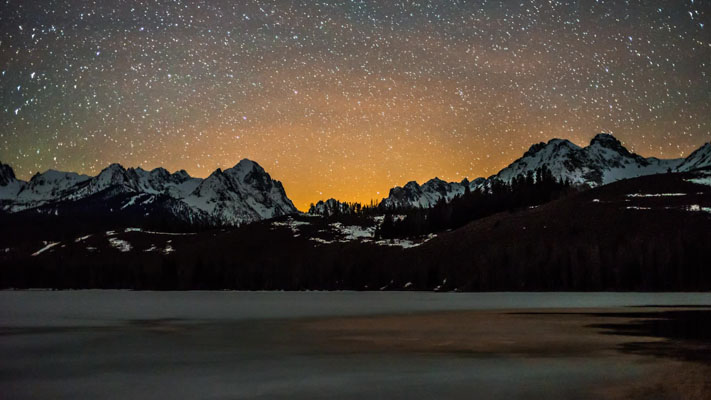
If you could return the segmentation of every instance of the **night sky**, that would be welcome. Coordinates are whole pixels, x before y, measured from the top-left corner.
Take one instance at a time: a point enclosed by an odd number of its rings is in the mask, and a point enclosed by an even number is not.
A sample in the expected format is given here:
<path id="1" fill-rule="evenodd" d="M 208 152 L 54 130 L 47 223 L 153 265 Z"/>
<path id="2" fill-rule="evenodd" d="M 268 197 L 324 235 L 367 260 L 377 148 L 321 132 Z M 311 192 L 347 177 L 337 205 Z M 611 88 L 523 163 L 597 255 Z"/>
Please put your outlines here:
<path id="1" fill-rule="evenodd" d="M 288 195 L 300 209 L 324 197 L 364 201 L 385 196 L 389 187 L 436 177 L 453 180 L 492 175 L 519 156 L 533 143 L 561 136 L 585 146 L 596 132 L 611 132 L 629 148 L 645 156 L 683 157 L 711 138 L 711 1 L 386 1 L 92 1 L 2 0 L 0 7 L 0 160 L 12 165 L 21 179 L 49 168 L 95 174 L 112 162 L 148 168 L 186 169 L 191 175 L 204 177 L 218 167 L 229 168 L 245 157 L 256 161 L 284 184 Z"/>

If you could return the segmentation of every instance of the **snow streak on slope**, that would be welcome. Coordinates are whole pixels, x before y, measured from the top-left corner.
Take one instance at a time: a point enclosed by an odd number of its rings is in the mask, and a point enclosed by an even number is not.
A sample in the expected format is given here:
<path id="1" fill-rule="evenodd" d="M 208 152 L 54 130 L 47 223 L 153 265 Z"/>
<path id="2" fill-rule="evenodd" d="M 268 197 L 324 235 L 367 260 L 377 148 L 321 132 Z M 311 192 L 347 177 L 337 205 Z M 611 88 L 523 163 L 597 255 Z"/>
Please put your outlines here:
<path id="1" fill-rule="evenodd" d="M 681 172 L 690 171 L 697 169 L 703 168 L 707 168 L 711 167 L 711 143 L 705 143 L 702 147 L 697 150 L 687 157 L 676 169 Z"/>

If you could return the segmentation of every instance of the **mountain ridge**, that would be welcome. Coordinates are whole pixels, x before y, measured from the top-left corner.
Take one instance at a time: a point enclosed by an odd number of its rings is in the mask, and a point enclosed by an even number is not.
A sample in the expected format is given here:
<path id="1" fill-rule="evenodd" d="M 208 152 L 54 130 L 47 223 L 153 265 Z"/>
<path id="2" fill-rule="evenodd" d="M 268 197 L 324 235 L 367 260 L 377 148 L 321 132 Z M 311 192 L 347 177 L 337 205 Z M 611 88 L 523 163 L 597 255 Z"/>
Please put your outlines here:
<path id="1" fill-rule="evenodd" d="M 126 168 L 117 163 L 112 163 L 93 177 L 72 172 L 64 172 L 51 169 L 34 175 L 29 181 L 18 180 L 9 165 L 0 163 L 0 210 L 11 213 L 34 210 L 39 213 L 46 212 L 59 213 L 66 202 L 90 202 L 90 198 L 101 195 L 105 197 L 107 213 L 135 208 L 134 212 L 149 211 L 147 205 L 152 203 L 150 211 L 155 212 L 156 202 L 171 216 L 185 222 L 192 222 L 196 217 L 210 225 L 236 225 L 298 212 L 286 194 L 281 183 L 275 180 L 256 162 L 244 159 L 233 167 L 223 171 L 219 168 L 205 179 L 191 177 L 184 169 L 171 173 L 160 166 L 149 171 L 139 168 Z M 214 185 L 215 176 L 224 176 L 228 183 L 224 185 Z M 201 187 L 206 188 L 213 184 L 211 193 L 203 193 Z M 114 203 L 120 199 L 126 202 L 119 205 Z"/>
<path id="2" fill-rule="evenodd" d="M 550 169 L 555 178 L 568 181 L 575 185 L 594 187 L 600 186 L 624 179 L 667 172 L 685 172 L 700 168 L 711 166 L 711 143 L 706 143 L 685 158 L 671 159 L 661 159 L 654 157 L 644 157 L 630 151 L 613 135 L 606 133 L 598 133 L 591 140 L 588 146 L 581 147 L 566 139 L 553 138 L 546 142 L 535 143 L 520 157 L 497 173 L 486 178 L 480 177 L 470 182 L 466 179 L 461 182 L 446 182 L 436 178 L 430 180 L 421 185 L 414 181 L 390 189 L 388 196 L 381 201 L 380 205 L 386 208 L 410 207 L 429 208 L 442 199 L 449 201 L 454 197 L 462 194 L 466 190 L 486 190 L 493 180 L 500 180 L 508 184 L 515 178 L 544 167 Z"/>
<path id="3" fill-rule="evenodd" d="M 109 189 L 115 193 L 145 195 L 140 204 L 155 201 L 157 195 L 164 195 L 185 204 L 191 210 L 189 218 L 181 205 L 176 218 L 192 221 L 197 214 L 211 225 L 237 225 L 299 212 L 287 195 L 281 182 L 275 180 L 256 162 L 244 158 L 232 167 L 224 170 L 218 168 L 205 178 L 191 177 L 184 169 L 171 173 L 161 166 L 148 171 L 140 167 L 126 168 L 117 163 L 111 164 L 94 176 L 50 169 L 36 174 L 27 181 L 17 179 L 11 166 L 0 162 L 0 210 L 12 213 L 46 206 L 61 201 L 78 201 Z M 580 186 L 596 187 L 623 179 L 672 171 L 681 172 L 711 166 L 711 143 L 705 143 L 685 158 L 671 159 L 644 157 L 629 151 L 613 134 L 599 133 L 583 148 L 566 139 L 553 138 L 546 142 L 535 143 L 520 157 L 494 175 L 456 182 L 448 182 L 436 177 L 420 184 L 414 181 L 390 189 L 387 197 L 378 204 L 385 209 L 406 208 L 430 208 L 442 200 L 448 201 L 469 191 L 487 190 L 496 179 L 509 184 L 514 178 L 534 172 L 543 167 L 549 169 L 555 178 Z M 345 204 L 335 199 L 317 202 L 308 212 L 314 214 L 331 214 L 340 209 L 345 210 Z M 129 200 L 132 204 L 123 204 L 120 208 L 135 206 L 135 200 Z M 166 207 L 176 209 L 176 203 L 171 202 Z"/>

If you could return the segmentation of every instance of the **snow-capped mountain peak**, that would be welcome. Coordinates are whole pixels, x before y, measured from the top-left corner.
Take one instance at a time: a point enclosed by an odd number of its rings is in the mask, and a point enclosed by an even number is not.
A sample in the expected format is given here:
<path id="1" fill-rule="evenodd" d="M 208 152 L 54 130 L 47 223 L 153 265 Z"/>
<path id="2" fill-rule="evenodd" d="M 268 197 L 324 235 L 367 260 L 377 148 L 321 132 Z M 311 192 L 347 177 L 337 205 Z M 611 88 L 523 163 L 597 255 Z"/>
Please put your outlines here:
<path id="1" fill-rule="evenodd" d="M 521 159 L 532 158 L 543 159 L 550 158 L 553 154 L 562 152 L 579 150 L 580 147 L 567 140 L 554 138 L 547 142 L 542 142 L 532 145 L 524 154 Z"/>
<path id="2" fill-rule="evenodd" d="M 506 182 L 510 182 L 517 176 L 525 175 L 530 171 L 534 171 L 544 166 L 548 167 L 552 171 L 555 176 L 564 176 L 574 181 L 582 181 L 586 179 L 585 176 L 591 172 L 591 169 L 585 165 L 585 158 L 582 153 L 582 148 L 567 140 L 561 139 L 553 139 L 545 143 L 542 142 L 532 146 L 524 155 L 502 170 L 493 177 Z"/>
<path id="3" fill-rule="evenodd" d="M 233 167 L 224 171 L 233 176 L 238 178 L 239 181 L 244 181 L 248 175 L 253 175 L 266 174 L 265 170 L 258 164 L 248 159 L 242 159 Z"/>
<path id="4" fill-rule="evenodd" d="M 629 153 L 619 140 L 611 134 L 607 133 L 597 133 L 590 142 L 590 146 L 598 146 L 620 151 L 618 152 Z"/>
<path id="5" fill-rule="evenodd" d="M 663 173 L 674 170 L 684 171 L 711 165 L 711 144 L 706 144 L 686 159 L 675 159 L 665 160 L 652 157 L 646 158 L 631 152 L 615 137 L 608 133 L 599 133 L 593 137 L 588 146 L 581 147 L 565 139 L 555 139 L 534 144 L 518 159 L 488 179 L 480 178 L 468 184 L 471 191 L 484 187 L 493 180 L 499 180 L 508 183 L 518 176 L 524 176 L 543 167 L 548 168 L 557 179 L 566 180 L 576 185 L 599 186 L 619 180 L 645 175 Z M 420 186 L 415 182 L 409 182 L 404 186 L 391 189 L 389 195 L 381 204 L 387 207 L 431 207 L 441 198 L 448 200 L 462 193 L 467 183 L 447 183 L 435 178 Z"/>
<path id="6" fill-rule="evenodd" d="M 682 160 L 662 160 L 654 158 L 648 159 L 628 151 L 617 138 L 610 134 L 602 133 L 595 135 L 587 147 L 582 148 L 566 140 L 560 139 L 554 139 L 545 144 L 534 145 L 523 157 L 517 160 L 493 177 L 508 182 L 516 177 L 538 169 L 544 166 L 550 170 L 556 178 L 566 180 L 578 185 L 598 186 L 622 179 L 664 172 L 677 166 Z"/>
<path id="7" fill-rule="evenodd" d="M 43 173 L 36 173 L 30 180 L 24 189 L 19 194 L 19 199 L 23 201 L 48 201 L 66 195 L 78 185 L 89 180 L 90 176 L 82 175 L 72 172 L 64 172 L 51 169 Z"/>
<path id="8" fill-rule="evenodd" d="M 187 181 L 185 180 L 191 179 L 191 176 L 183 169 L 180 170 L 175 172 L 170 176 L 177 181 L 182 182 Z"/>
<path id="9" fill-rule="evenodd" d="M 196 188 L 184 201 L 190 205 L 224 221 L 235 224 L 265 219 L 297 212 L 292 202 L 288 199 L 281 183 L 273 179 L 258 163 L 245 159 L 233 167 L 225 170 L 217 169 Z"/>
<path id="10" fill-rule="evenodd" d="M 166 193 L 173 194 L 175 197 L 182 198 L 191 193 L 200 182 L 192 178 L 183 170 L 172 174 L 164 168 L 160 167 L 147 171 L 139 167 L 137 168 L 130 168 L 126 170 L 130 182 L 141 192 L 155 194 Z"/>
<path id="11" fill-rule="evenodd" d="M 463 194 L 468 190 L 476 190 L 482 187 L 485 181 L 485 178 L 478 178 L 471 182 L 465 179 L 460 182 L 448 182 L 436 177 L 420 185 L 414 181 L 410 181 L 402 187 L 395 187 L 390 190 L 388 197 L 381 202 L 383 206 L 388 208 L 411 207 L 428 208 L 433 206 L 442 199 L 449 201 L 455 197 Z"/>
<path id="12" fill-rule="evenodd" d="M 148 175 L 153 178 L 157 180 L 167 181 L 170 179 L 171 175 L 165 168 L 159 167 L 148 172 Z"/>
<path id="13" fill-rule="evenodd" d="M 207 179 L 192 178 L 184 169 L 172 174 L 162 167 L 147 171 L 142 168 L 125 168 L 119 164 L 111 164 L 94 177 L 51 170 L 34 176 L 29 182 L 16 181 L 11 168 L 0 164 L 0 178 L 5 184 L 0 186 L 0 207 L 10 213 L 34 208 L 61 201 L 80 201 L 96 195 L 102 196 L 101 204 L 118 202 L 118 206 L 106 206 L 110 213 L 116 209 L 129 210 L 133 207 L 139 207 L 142 216 L 149 204 L 153 211 L 157 206 L 160 212 L 190 222 L 196 219 L 203 223 L 215 225 L 233 225 L 298 212 L 287 196 L 280 182 L 274 180 L 255 162 L 243 159 L 235 167 L 225 170 L 217 169 Z"/>

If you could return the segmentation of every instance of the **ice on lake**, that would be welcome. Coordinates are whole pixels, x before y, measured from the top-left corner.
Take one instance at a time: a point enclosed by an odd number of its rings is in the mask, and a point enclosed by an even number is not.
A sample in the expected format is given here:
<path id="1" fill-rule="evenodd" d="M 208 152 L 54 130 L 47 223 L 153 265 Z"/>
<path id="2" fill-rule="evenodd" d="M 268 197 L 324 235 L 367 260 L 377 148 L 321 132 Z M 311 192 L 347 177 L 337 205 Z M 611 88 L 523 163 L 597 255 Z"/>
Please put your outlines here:
<path id="1" fill-rule="evenodd" d="M 580 398 L 597 382 L 636 373 L 629 365 L 606 359 L 479 357 L 444 354 L 361 353 L 325 351 L 294 338 L 288 321 L 312 318 L 466 310 L 604 307 L 640 305 L 711 305 L 711 294 L 691 293 L 436 293 L 408 292 L 170 292 L 90 291 L 0 291 L 0 353 L 0 390 L 4 398 L 207 398 L 212 399 L 305 398 L 477 398 L 481 399 Z"/>

